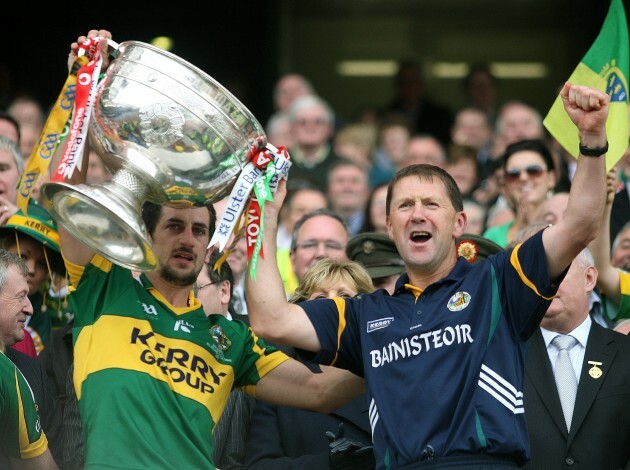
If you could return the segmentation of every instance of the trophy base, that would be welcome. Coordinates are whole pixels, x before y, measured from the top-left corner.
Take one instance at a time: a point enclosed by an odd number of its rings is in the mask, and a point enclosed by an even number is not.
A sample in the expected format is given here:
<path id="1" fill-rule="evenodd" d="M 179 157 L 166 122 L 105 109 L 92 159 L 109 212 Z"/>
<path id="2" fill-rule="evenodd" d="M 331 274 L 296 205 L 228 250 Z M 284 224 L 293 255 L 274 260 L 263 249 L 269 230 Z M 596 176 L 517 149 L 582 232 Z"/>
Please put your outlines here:
<path id="1" fill-rule="evenodd" d="M 144 223 L 138 218 L 139 208 L 133 207 L 133 201 L 128 201 L 115 194 L 107 187 L 108 183 L 93 185 L 71 185 L 63 183 L 47 183 L 42 186 L 42 198 L 46 207 L 60 224 L 78 240 L 114 264 L 139 272 L 153 271 L 157 266 L 157 259 L 148 240 Z"/>

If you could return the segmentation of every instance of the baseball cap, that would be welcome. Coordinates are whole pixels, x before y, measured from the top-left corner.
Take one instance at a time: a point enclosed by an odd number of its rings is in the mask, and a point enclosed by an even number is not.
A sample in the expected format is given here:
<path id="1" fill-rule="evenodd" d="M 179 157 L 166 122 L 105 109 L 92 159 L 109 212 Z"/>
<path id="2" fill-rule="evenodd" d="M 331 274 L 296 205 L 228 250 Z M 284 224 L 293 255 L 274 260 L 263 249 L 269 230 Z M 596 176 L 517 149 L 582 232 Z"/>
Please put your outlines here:
<path id="1" fill-rule="evenodd" d="M 488 239 L 478 235 L 470 234 L 465 233 L 456 240 L 457 257 L 462 256 L 470 263 L 475 264 L 485 259 L 489 256 L 503 251 L 503 247 Z"/>
<path id="2" fill-rule="evenodd" d="M 348 242 L 346 248 L 346 254 L 348 258 L 363 265 L 372 279 L 387 277 L 403 273 L 405 269 L 404 263 L 398 252 L 394 242 L 385 234 L 373 232 L 363 232 L 351 238 Z"/>

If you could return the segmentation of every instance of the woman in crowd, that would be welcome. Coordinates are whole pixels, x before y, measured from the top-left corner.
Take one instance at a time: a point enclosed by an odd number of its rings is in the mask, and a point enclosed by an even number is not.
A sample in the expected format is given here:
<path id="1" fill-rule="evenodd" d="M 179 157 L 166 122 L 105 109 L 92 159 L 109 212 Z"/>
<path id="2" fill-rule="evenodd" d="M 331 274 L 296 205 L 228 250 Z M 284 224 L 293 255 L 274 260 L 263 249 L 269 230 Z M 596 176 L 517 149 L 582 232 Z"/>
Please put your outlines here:
<path id="1" fill-rule="evenodd" d="M 539 210 L 544 201 L 551 195 L 556 182 L 552 155 L 546 144 L 542 140 L 534 139 L 519 141 L 508 146 L 503 157 L 504 182 L 504 193 L 510 207 L 514 213 L 514 220 L 503 224 L 491 227 L 484 232 L 483 236 L 493 241 L 504 248 L 513 240 L 518 232 L 528 226 L 537 219 Z"/>
<path id="2" fill-rule="evenodd" d="M 324 414 L 257 402 L 250 425 L 246 448 L 246 469 L 286 469 L 312 470 L 350 468 L 361 470 L 373 469 L 375 465 L 371 445 L 371 435 L 365 395 L 360 396 L 330 414 Z M 295 291 L 290 301 L 295 303 L 318 298 L 352 297 L 358 294 L 373 292 L 371 278 L 363 266 L 356 262 L 321 259 L 306 272 L 302 282 Z M 295 356 L 295 351 L 288 351 L 283 347 L 285 351 Z"/>

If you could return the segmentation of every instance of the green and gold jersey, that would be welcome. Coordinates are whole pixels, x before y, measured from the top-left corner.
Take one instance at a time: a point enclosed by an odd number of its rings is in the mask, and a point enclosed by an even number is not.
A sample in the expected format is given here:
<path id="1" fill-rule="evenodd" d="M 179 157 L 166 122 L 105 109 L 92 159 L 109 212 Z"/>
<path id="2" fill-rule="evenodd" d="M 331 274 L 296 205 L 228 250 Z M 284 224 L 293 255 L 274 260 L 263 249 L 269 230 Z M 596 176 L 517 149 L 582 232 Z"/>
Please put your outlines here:
<path id="1" fill-rule="evenodd" d="M 113 264 L 97 255 L 87 267 L 81 267 L 66 263 L 73 288 L 69 300 L 75 315 L 74 344 L 75 367 L 74 378 L 83 424 L 87 467 L 130 468 L 213 468 L 212 458 L 213 448 L 212 431 L 222 412 L 233 386 L 254 395 L 257 381 L 289 357 L 267 346 L 242 322 L 230 321 L 220 315 L 206 316 L 200 304 L 191 291 L 187 308 L 174 308 L 151 284 L 144 274 L 135 280 L 130 271 Z"/>
<path id="2" fill-rule="evenodd" d="M 12 361 L 6 357 L 4 353 L 0 352 L 0 449 L 5 456 L 18 459 L 27 459 L 37 457 L 44 453 L 48 447 L 46 436 L 42 431 L 37 405 L 29 385 Z"/>

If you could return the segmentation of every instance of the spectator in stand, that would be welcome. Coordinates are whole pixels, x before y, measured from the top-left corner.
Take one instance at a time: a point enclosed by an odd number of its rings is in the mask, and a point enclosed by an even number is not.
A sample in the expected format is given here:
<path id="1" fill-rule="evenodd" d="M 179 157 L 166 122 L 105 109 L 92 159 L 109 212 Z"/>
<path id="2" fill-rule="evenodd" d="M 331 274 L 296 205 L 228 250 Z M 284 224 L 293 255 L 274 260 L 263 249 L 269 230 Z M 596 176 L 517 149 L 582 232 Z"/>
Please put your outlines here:
<path id="1" fill-rule="evenodd" d="M 290 171 L 290 176 L 293 181 L 300 180 L 310 182 L 322 190 L 326 190 L 328 172 L 332 165 L 341 159 L 334 152 L 330 143 L 334 128 L 334 114 L 328 104 L 322 99 L 316 96 L 305 96 L 294 101 L 291 105 L 288 112 L 292 125 L 292 133 L 294 140 L 294 145 L 289 150 L 292 160 L 292 165 Z"/>
<path id="2" fill-rule="evenodd" d="M 33 307 L 33 314 L 29 318 L 25 327 L 33 340 L 38 354 L 48 345 L 52 327 L 52 320 L 47 308 L 46 301 L 50 281 L 54 273 L 65 277 L 65 269 L 59 246 L 59 237 L 54 219 L 43 207 L 31 200 L 26 214 L 19 210 L 0 228 L 0 246 L 8 251 L 21 257 L 26 261 L 28 268 L 29 299 Z"/>
<path id="3" fill-rule="evenodd" d="M 273 100 L 274 112 L 268 120 L 266 127 L 266 131 L 269 142 L 276 146 L 283 146 L 289 148 L 293 147 L 294 143 L 291 120 L 288 112 L 291 105 L 296 99 L 306 96 L 311 96 L 316 95 L 315 91 L 310 81 L 300 74 L 290 73 L 280 77 L 276 83 L 273 90 Z"/>
<path id="4" fill-rule="evenodd" d="M 364 224 L 360 232 L 373 232 L 387 234 L 386 219 L 386 199 L 388 183 L 382 183 L 373 189 L 368 199 L 364 220 Z"/>
<path id="5" fill-rule="evenodd" d="M 491 72 L 489 68 L 486 64 L 474 64 L 470 69 L 463 82 L 463 86 L 465 99 L 468 106 L 481 110 L 487 117 L 489 123 L 494 122 L 497 111 L 498 87 L 498 80 Z"/>
<path id="6" fill-rule="evenodd" d="M 350 260 L 358 262 L 365 268 L 371 279 L 375 289 L 386 289 L 391 296 L 395 290 L 396 282 L 405 269 L 403 261 L 399 254 L 395 244 L 386 233 L 364 232 L 351 238 L 346 247 L 346 254 Z"/>
<path id="7" fill-rule="evenodd" d="M 553 195 L 544 201 L 541 206 L 538 218 L 541 221 L 547 224 L 556 224 L 564 215 L 568 203 L 569 193 L 567 192 L 558 192 Z"/>
<path id="8" fill-rule="evenodd" d="M 510 207 L 515 215 L 515 219 L 505 224 L 491 227 L 484 232 L 484 237 L 488 238 L 504 248 L 512 241 L 520 230 L 528 226 L 538 218 L 541 205 L 552 193 L 555 183 L 553 159 L 547 145 L 541 140 L 523 140 L 509 145 L 503 157 L 503 164 L 505 179 L 505 195 Z"/>
<path id="9" fill-rule="evenodd" d="M 615 194 L 611 209 L 610 232 L 610 240 L 615 240 L 622 227 L 630 221 L 630 145 L 624 155 L 616 166 L 617 170 L 616 173 L 619 181 L 615 190 Z"/>
<path id="10" fill-rule="evenodd" d="M 479 183 L 478 166 L 475 149 L 469 146 L 451 145 L 448 150 L 447 161 L 445 168 L 447 172 L 451 175 L 456 182 L 463 198 L 472 198 L 473 194 Z"/>
<path id="11" fill-rule="evenodd" d="M 358 165 L 369 174 L 371 174 L 373 161 L 373 156 L 377 137 L 375 125 L 364 123 L 353 123 L 343 127 L 334 135 L 334 150 L 337 155 L 353 162 Z"/>
<path id="12" fill-rule="evenodd" d="M 516 101 L 511 101 L 504 104 L 501 108 L 495 126 L 495 134 L 493 154 L 496 158 L 500 158 L 504 153 L 508 145 L 522 140 L 541 139 L 545 138 L 545 131 L 543 126 L 541 114 L 535 109 L 524 102 Z"/>
<path id="13" fill-rule="evenodd" d="M 287 186 L 292 186 L 288 193 L 283 206 L 278 232 L 277 246 L 279 250 L 287 250 L 287 257 L 291 246 L 291 242 L 295 225 L 300 218 L 306 214 L 315 210 L 325 208 L 329 205 L 325 194 L 314 186 L 310 184 L 299 184 L 295 186 L 289 182 Z"/>
<path id="14" fill-rule="evenodd" d="M 0 468 L 38 468 L 31 459 L 45 452 L 52 463 L 52 459 L 46 450 L 49 446 L 54 458 L 60 461 L 61 443 L 61 416 L 54 400 L 49 396 L 45 373 L 39 361 L 9 347 L 25 337 L 24 324 L 34 311 L 28 297 L 29 287 L 27 281 L 29 270 L 24 261 L 17 256 L 4 250 L 0 250 L 0 333 L 0 370 L 2 370 L 2 382 L 0 389 Z M 22 463 L 12 460 L 17 458 L 28 459 Z M 17 386 L 20 390 L 17 397 L 13 396 Z M 33 401 L 29 403 L 18 403 L 24 399 Z M 34 410 L 26 407 L 22 410 L 22 406 L 32 406 L 34 401 Z M 32 467 L 26 465 L 30 460 Z M 28 430 L 23 428 L 28 425 Z"/>
<path id="15" fill-rule="evenodd" d="M 293 137 L 291 131 L 291 122 L 287 113 L 274 113 L 267 123 L 266 130 L 268 141 L 277 147 L 283 146 L 290 149 L 294 143 Z"/>
<path id="16" fill-rule="evenodd" d="M 432 136 L 427 134 L 419 134 L 413 136 L 408 142 L 406 159 L 403 166 L 408 166 L 416 164 L 431 164 L 445 169 L 447 159 L 445 147 L 441 144 L 439 140 Z"/>
<path id="17" fill-rule="evenodd" d="M 609 233 L 611 210 L 615 196 L 616 178 L 614 169 L 608 173 L 607 196 L 603 219 L 597 236 L 589 246 L 592 252 L 598 273 L 597 284 L 604 299 L 605 313 L 606 319 L 612 322 L 625 318 L 630 318 L 630 221 L 625 225 L 617 235 L 612 246 L 612 256 L 611 254 Z"/>
<path id="18" fill-rule="evenodd" d="M 451 130 L 451 139 L 453 144 L 458 145 L 469 146 L 475 149 L 477 162 L 479 166 L 480 180 L 487 178 L 492 172 L 493 167 L 492 163 L 491 146 L 493 135 L 492 127 L 488 121 L 488 116 L 479 109 L 470 107 L 464 108 L 457 112 L 454 124 Z"/>
<path id="19" fill-rule="evenodd" d="M 291 190 L 288 194 L 282 209 L 282 214 L 280 223 L 278 229 L 277 248 L 277 262 L 280 273 L 287 292 L 292 292 L 297 285 L 297 279 L 294 274 L 291 259 L 291 247 L 294 230 L 297 223 L 303 216 L 313 211 L 326 208 L 328 204 L 325 194 L 314 186 L 309 184 L 305 184 Z M 243 282 L 241 288 L 244 294 L 244 284 Z"/>
<path id="20" fill-rule="evenodd" d="M 4 111 L 0 111 L 0 135 L 5 136 L 13 140 L 16 144 L 20 145 L 20 125 L 14 117 Z"/>
<path id="21" fill-rule="evenodd" d="M 400 61 L 398 70 L 394 78 L 394 98 L 385 111 L 400 113 L 408 119 L 412 126 L 413 134 L 429 134 L 435 136 L 444 146 L 449 143 L 451 129 L 453 122 L 452 112 L 447 107 L 428 98 L 426 78 L 419 62 L 411 60 Z"/>
<path id="22" fill-rule="evenodd" d="M 291 73 L 281 76 L 274 86 L 273 93 L 273 101 L 275 110 L 283 113 L 288 111 L 292 103 L 297 99 L 306 96 L 311 96 L 316 94 L 313 86 L 308 79 L 302 75 L 294 73 Z"/>
<path id="23" fill-rule="evenodd" d="M 307 270 L 320 259 L 329 258 L 342 261 L 347 260 L 345 250 L 349 237 L 348 226 L 342 217 L 328 209 L 322 208 L 311 212 L 303 216 L 294 226 L 290 256 L 292 273 L 285 275 L 288 280 L 284 286 L 286 294 L 290 297 L 301 282 Z"/>
<path id="24" fill-rule="evenodd" d="M 355 163 L 350 161 L 341 161 L 336 163 L 330 168 L 328 176 L 328 187 L 327 196 L 331 210 L 345 219 L 349 230 L 350 236 L 356 235 L 361 229 L 364 223 L 365 211 L 370 193 L 367 170 Z"/>
<path id="25" fill-rule="evenodd" d="M 630 338 L 592 322 L 589 312 L 590 295 L 596 284 L 598 274 L 590 251 L 586 247 L 572 262 L 538 329 L 529 341 L 523 397 L 528 432 L 531 444 L 531 459 L 523 468 L 528 469 L 576 468 L 606 470 L 628 469 L 630 465 L 630 411 L 627 400 L 630 395 Z M 602 445 L 600 452 L 593 450 Z"/>
<path id="26" fill-rule="evenodd" d="M 29 95 L 22 95 L 15 98 L 10 104 L 7 109 L 8 113 L 12 115 L 17 120 L 20 125 L 20 149 L 25 159 L 29 158 L 31 153 L 38 141 L 45 122 L 46 115 L 42 106 L 37 99 Z"/>
<path id="27" fill-rule="evenodd" d="M 485 224 L 487 212 L 485 206 L 472 199 L 463 199 L 463 206 L 464 210 L 467 215 L 467 226 L 466 230 L 468 234 L 478 235 L 481 236 L 485 230 Z"/>
<path id="28" fill-rule="evenodd" d="M 0 226 L 4 224 L 18 210 L 17 203 L 17 186 L 24 167 L 24 160 L 17 143 L 7 136 L 0 135 Z"/>
<path id="29" fill-rule="evenodd" d="M 406 117 L 397 113 L 390 113 L 379 120 L 378 129 L 377 147 L 374 153 L 372 169 L 370 176 L 370 183 L 373 188 L 383 183 L 388 183 L 394 175 L 395 171 L 403 166 L 407 155 L 407 146 L 412 134 L 411 125 Z"/>

